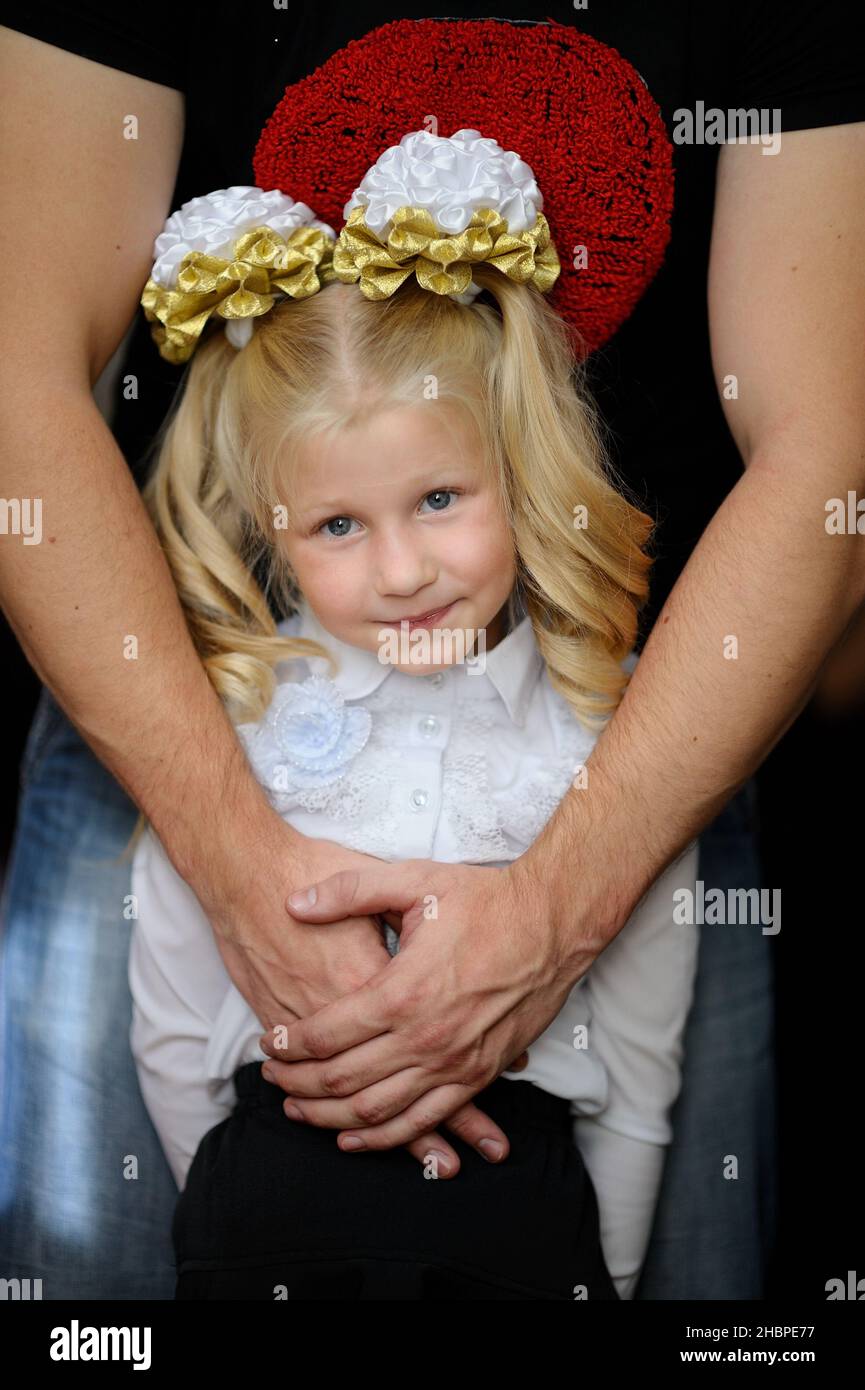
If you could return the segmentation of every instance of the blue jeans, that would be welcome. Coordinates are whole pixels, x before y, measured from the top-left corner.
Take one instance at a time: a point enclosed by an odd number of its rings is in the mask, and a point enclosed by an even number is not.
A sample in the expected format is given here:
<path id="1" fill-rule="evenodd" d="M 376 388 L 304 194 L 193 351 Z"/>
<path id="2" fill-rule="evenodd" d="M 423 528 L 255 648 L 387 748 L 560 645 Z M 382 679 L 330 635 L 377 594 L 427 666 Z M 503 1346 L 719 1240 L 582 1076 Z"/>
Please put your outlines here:
<path id="1" fill-rule="evenodd" d="M 658 1300 L 758 1300 L 764 1297 L 765 1279 L 776 1235 L 778 1189 L 774 1039 L 774 972 L 771 951 L 772 935 L 763 935 L 760 924 L 703 925 L 701 931 L 694 1001 L 686 1029 L 682 1088 L 673 1112 L 674 1141 L 668 1154 L 649 1247 L 634 1299 Z M 756 782 L 749 780 L 700 838 L 699 875 L 706 888 L 761 888 L 763 881 L 756 837 L 759 827 Z"/>
<path id="2" fill-rule="evenodd" d="M 171 1228 L 177 1190 L 141 1098 L 128 1039 L 131 1009 L 126 970 L 130 925 L 124 914 L 132 864 L 118 859 L 135 823 L 137 810 L 44 689 L 23 756 L 18 824 L 0 907 L 0 1039 L 0 1278 L 41 1279 L 44 1299 L 172 1299 L 175 1285 Z M 652 1241 L 638 1296 L 655 1299 L 759 1299 L 774 1220 L 774 1092 L 769 941 L 757 927 L 702 928 L 697 993 L 689 1024 L 684 1083 Z M 755 790 L 750 783 L 705 834 L 702 876 L 709 886 L 760 886 L 759 870 L 747 812 Z M 721 1165 L 729 1153 L 739 1157 L 739 1180 L 725 1181 Z"/>

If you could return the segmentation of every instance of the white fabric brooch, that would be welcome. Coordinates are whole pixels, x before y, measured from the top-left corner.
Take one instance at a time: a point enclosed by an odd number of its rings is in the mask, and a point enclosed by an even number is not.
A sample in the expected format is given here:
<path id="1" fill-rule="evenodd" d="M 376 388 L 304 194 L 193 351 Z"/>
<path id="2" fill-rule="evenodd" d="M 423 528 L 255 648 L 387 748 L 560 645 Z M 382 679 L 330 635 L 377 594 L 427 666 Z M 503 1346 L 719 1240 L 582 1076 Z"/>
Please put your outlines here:
<path id="1" fill-rule="evenodd" d="M 482 136 L 478 130 L 462 129 L 451 136 L 442 138 L 425 130 L 407 133 L 397 145 L 389 147 L 369 170 L 343 210 L 346 220 L 354 206 L 363 205 L 365 225 L 384 242 L 390 230 L 394 213 L 405 206 L 426 208 L 443 234 L 456 235 L 464 232 L 476 210 L 493 208 L 507 219 L 509 232 L 519 234 L 534 226 L 538 212 L 543 210 L 543 199 L 532 169 L 513 151 L 505 151 L 494 138 Z M 472 281 L 466 293 L 452 297 L 468 304 L 481 289 Z"/>
<path id="2" fill-rule="evenodd" d="M 372 723 L 371 715 L 366 708 L 347 704 L 334 682 L 327 677 L 314 675 L 301 682 L 285 682 L 277 685 L 271 703 L 260 722 L 237 725 L 236 730 L 262 784 L 276 795 L 329 785 L 339 780 L 368 741 Z"/>
<path id="3" fill-rule="evenodd" d="M 167 289 L 176 289 L 179 266 L 186 255 L 193 250 L 230 260 L 236 240 L 245 233 L 263 225 L 284 236 L 299 227 L 317 228 L 335 240 L 335 233 L 329 225 L 318 219 L 305 203 L 297 202 L 279 190 L 262 191 L 259 187 L 236 185 L 188 200 L 166 220 L 164 229 L 154 242 L 155 261 L 150 276 L 157 284 Z M 243 347 L 252 335 L 253 321 L 252 317 L 228 320 L 225 326 L 226 335 L 237 349 Z"/>

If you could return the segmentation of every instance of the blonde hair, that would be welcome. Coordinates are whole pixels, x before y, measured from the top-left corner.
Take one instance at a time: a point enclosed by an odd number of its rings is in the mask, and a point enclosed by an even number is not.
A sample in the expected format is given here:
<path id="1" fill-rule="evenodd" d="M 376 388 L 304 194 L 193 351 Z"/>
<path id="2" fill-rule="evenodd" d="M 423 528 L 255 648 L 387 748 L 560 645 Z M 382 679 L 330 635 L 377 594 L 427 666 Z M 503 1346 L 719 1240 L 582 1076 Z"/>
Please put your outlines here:
<path id="1" fill-rule="evenodd" d="M 294 611 L 301 596 L 283 547 L 275 543 L 276 466 L 284 479 L 296 454 L 314 435 L 347 427 L 387 409 L 428 402 L 430 381 L 435 382 L 435 400 L 468 412 L 477 427 L 513 539 L 516 580 L 509 615 L 519 590 L 552 683 L 585 726 L 598 731 L 613 714 L 630 679 L 620 663 L 636 642 L 638 612 L 648 596 L 649 557 L 644 553 L 654 522 L 631 502 L 607 455 L 600 418 L 586 387 L 586 365 L 575 357 L 564 323 L 543 295 L 484 264 L 473 267 L 473 278 L 485 291 L 470 307 L 423 289 L 412 279 L 384 302 L 369 301 L 356 286 L 335 282 L 303 301 L 282 300 L 256 322 L 252 339 L 239 353 L 218 330 L 198 344 L 179 401 L 158 437 L 158 457 L 142 493 L 172 572 L 190 634 L 210 680 L 235 722 L 259 720 L 271 702 L 277 661 L 314 655 L 336 660 L 316 642 L 278 635 L 269 599 L 283 617 Z M 589 525 L 577 526 L 574 513 L 584 506 Z M 141 816 L 129 845 L 136 842 L 147 821 Z"/>

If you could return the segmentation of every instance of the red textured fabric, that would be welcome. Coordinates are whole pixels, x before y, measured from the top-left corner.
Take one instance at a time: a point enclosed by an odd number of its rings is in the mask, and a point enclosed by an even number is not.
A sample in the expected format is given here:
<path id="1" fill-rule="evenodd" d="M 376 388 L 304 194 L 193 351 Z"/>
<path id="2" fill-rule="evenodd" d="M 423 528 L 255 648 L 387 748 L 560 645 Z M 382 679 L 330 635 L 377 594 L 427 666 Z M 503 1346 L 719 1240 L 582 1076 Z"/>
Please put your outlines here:
<path id="1" fill-rule="evenodd" d="M 462 128 L 476 129 L 514 151 L 533 168 L 562 269 L 549 300 L 578 332 L 588 353 L 603 345 L 626 319 L 662 263 L 669 237 L 674 188 L 672 150 L 659 109 L 638 72 L 615 49 L 571 27 L 554 23 L 515 25 L 503 20 L 402 20 L 385 24 L 345 46 L 301 82 L 290 85 L 261 133 L 253 160 L 256 182 L 263 190 L 278 189 L 309 206 L 338 233 L 344 224 L 344 206 L 382 152 L 436 117 L 435 133 L 447 137 Z M 579 246 L 587 247 L 585 268 L 574 268 Z"/>

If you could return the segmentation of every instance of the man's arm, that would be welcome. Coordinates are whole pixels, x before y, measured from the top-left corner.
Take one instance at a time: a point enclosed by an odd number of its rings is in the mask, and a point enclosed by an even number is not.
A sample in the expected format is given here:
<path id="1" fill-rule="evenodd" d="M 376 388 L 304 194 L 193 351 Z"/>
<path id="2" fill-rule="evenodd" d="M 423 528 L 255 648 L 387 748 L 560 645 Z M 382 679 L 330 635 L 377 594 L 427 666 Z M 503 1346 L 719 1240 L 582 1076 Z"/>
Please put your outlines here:
<path id="1" fill-rule="evenodd" d="M 153 243 L 167 216 L 183 139 L 183 94 L 4 28 L 0 37 L 0 120 L 4 129 L 0 172 L 9 255 L 3 258 L 3 310 L 0 321 L 0 498 L 41 500 L 42 538 L 28 545 L 21 534 L 0 534 L 0 601 L 32 665 L 95 752 L 152 822 L 174 865 L 203 902 L 233 978 L 261 1016 L 307 1011 L 382 969 L 389 959 L 374 924 L 312 943 L 286 912 L 285 896 L 297 876 L 297 854 L 302 845 L 305 865 L 354 862 L 338 846 L 306 840 L 276 816 L 256 779 L 191 641 L 165 557 L 131 474 L 90 393 L 133 318 L 152 263 Z M 138 117 L 138 139 L 123 138 L 128 115 Z M 137 638 L 137 659 L 126 659 L 127 638 Z"/>
<path id="2" fill-rule="evenodd" d="M 106 766 L 148 815 L 182 873 L 200 872 L 198 843 L 218 848 L 221 836 L 216 812 L 230 793 L 239 814 L 256 815 L 263 795 L 245 768 L 241 748 L 195 653 L 161 548 L 128 469 L 90 391 L 138 311 L 138 298 L 151 267 L 153 241 L 167 215 L 183 137 L 184 110 L 182 93 L 98 64 L 8 29 L 2 31 L 0 85 L 4 134 L 0 171 L 7 238 L 15 253 L 5 258 L 0 341 L 1 492 L 4 498 L 41 499 L 42 541 L 31 545 L 10 534 L 0 541 L 0 589 L 4 610 L 30 662 Z M 124 139 L 124 120 L 132 113 L 139 121 L 138 139 Z M 131 635 L 138 641 L 138 659 L 124 659 L 124 642 Z"/>
<path id="3" fill-rule="evenodd" d="M 826 659 L 865 596 L 864 537 L 826 533 L 827 500 L 865 494 L 865 274 L 861 252 L 865 230 L 865 122 L 783 134 L 780 154 L 766 158 L 760 145 L 724 145 L 719 160 L 708 285 L 712 358 L 723 409 L 744 461 L 745 472 L 707 527 L 651 633 L 619 709 L 599 740 L 588 763 L 589 779 L 606 787 L 604 824 L 595 830 L 599 900 L 618 905 L 609 929 L 615 934 L 663 867 L 706 826 L 762 762 L 807 702 Z M 593 798 L 574 791 L 521 863 L 559 883 L 570 845 L 595 818 Z M 601 864 L 611 865 L 612 878 L 606 882 Z"/>

